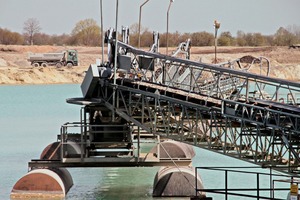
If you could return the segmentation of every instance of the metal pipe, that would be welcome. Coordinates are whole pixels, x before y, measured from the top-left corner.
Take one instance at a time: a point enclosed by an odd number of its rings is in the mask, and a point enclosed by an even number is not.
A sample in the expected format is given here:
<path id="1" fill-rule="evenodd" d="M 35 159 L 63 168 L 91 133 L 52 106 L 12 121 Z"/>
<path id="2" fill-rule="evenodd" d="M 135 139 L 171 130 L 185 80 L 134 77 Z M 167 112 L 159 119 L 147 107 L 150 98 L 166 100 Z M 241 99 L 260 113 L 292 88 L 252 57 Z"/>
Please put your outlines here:
<path id="1" fill-rule="evenodd" d="M 142 7 L 149 1 L 151 0 L 147 0 L 140 6 L 139 17 L 139 25 L 138 40 L 138 48 L 140 48 L 140 38 L 141 24 L 141 17 Z"/>
<path id="2" fill-rule="evenodd" d="M 100 0 L 100 5 L 101 19 L 101 35 L 102 39 L 101 43 L 102 47 L 102 65 L 104 62 L 104 38 L 103 23 L 103 5 L 102 7 L 103 3 L 102 5 L 102 0 Z"/>
<path id="3" fill-rule="evenodd" d="M 117 54 L 118 50 L 117 52 L 118 46 L 117 48 L 118 42 L 118 12 L 119 0 L 116 0 L 116 14 L 115 31 L 115 47 L 114 64 L 114 80 L 113 84 L 114 82 L 113 95 L 113 107 L 114 109 L 115 108 L 116 92 L 116 79 L 117 63 Z M 112 122 L 114 122 L 115 118 L 115 110 L 113 109 L 112 112 Z"/>
<path id="4" fill-rule="evenodd" d="M 195 179 L 195 197 L 199 196 L 198 195 L 198 183 L 197 185 L 198 182 L 196 177 Z M 195 175 L 193 176 L 197 177 L 197 173 L 198 169 L 196 166 L 195 171 Z"/>
<path id="5" fill-rule="evenodd" d="M 119 0 L 116 0 L 116 15 L 115 30 L 115 48 L 114 63 L 114 85 L 116 85 L 116 76 L 117 60 L 117 54 L 118 50 L 117 52 L 118 46 L 117 48 L 118 42 L 118 12 Z"/>
<path id="6" fill-rule="evenodd" d="M 260 192 L 260 187 L 259 189 L 260 186 L 259 173 L 256 174 L 257 178 L 257 199 L 259 200 Z"/>
<path id="7" fill-rule="evenodd" d="M 214 21 L 215 33 L 215 63 L 217 63 L 217 32 L 220 27 L 220 23 L 216 20 Z"/>
<path id="8" fill-rule="evenodd" d="M 225 199 L 228 200 L 228 170 L 225 170 Z"/>
<path id="9" fill-rule="evenodd" d="M 169 46 L 168 39 L 169 25 L 169 13 L 172 2 L 174 2 L 174 0 L 170 0 L 170 1 L 167 12 L 167 26 L 166 41 L 166 55 L 168 55 L 168 44 Z"/>
<path id="10" fill-rule="evenodd" d="M 214 43 L 215 49 L 215 62 L 213 63 L 217 63 L 217 30 L 215 27 L 215 39 Z"/>
<path id="11" fill-rule="evenodd" d="M 139 162 L 140 160 L 139 161 L 141 151 L 140 153 L 140 128 L 138 125 L 138 141 L 137 154 L 137 159 L 138 157 L 137 161 Z"/>
<path id="12" fill-rule="evenodd" d="M 83 162 L 84 155 L 83 155 L 85 151 L 84 144 L 83 142 L 84 136 L 83 137 L 84 131 L 81 129 L 84 127 L 80 126 L 80 132 L 81 130 L 80 137 L 80 142 L 81 140 L 80 148 L 81 162 Z M 80 121 L 82 124 L 82 108 L 80 111 Z M 85 123 L 84 125 L 86 125 Z"/>

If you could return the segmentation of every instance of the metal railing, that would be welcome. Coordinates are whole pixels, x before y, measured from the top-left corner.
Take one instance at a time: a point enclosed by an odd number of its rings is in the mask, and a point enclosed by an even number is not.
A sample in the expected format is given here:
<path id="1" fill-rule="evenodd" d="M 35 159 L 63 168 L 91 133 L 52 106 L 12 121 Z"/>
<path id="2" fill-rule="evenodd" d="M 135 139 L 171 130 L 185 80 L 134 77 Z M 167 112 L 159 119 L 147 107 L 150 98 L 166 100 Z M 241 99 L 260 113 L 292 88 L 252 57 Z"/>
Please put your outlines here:
<path id="1" fill-rule="evenodd" d="M 256 167 L 195 167 L 195 172 L 196 176 L 198 173 L 210 171 L 216 176 L 216 174 L 223 174 L 223 176 L 217 176 L 220 177 L 224 177 L 224 179 L 218 179 L 219 182 L 213 185 L 223 185 L 215 188 L 208 188 L 202 189 L 198 188 L 197 179 L 195 183 L 196 186 L 195 191 L 195 196 L 198 196 L 198 192 L 203 192 L 220 195 L 223 195 L 222 199 L 228 200 L 234 197 L 243 197 L 251 199 L 264 199 L 281 200 L 285 200 L 290 190 L 290 185 L 286 185 L 287 184 L 299 183 L 299 181 L 292 176 L 285 175 L 274 173 L 270 167 L 269 173 L 263 172 L 258 172 L 258 170 L 263 171 Z M 280 182 L 285 184 L 285 186 L 275 187 L 275 182 Z M 286 191 L 285 195 L 282 191 Z"/>

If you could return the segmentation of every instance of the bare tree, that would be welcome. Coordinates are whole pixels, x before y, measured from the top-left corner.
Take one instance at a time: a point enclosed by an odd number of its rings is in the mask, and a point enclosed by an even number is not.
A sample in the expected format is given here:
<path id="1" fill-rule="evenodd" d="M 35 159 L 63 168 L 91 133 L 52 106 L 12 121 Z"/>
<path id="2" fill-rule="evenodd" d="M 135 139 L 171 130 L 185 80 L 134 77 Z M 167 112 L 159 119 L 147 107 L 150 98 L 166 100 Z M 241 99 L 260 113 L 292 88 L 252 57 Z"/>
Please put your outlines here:
<path id="1" fill-rule="evenodd" d="M 100 44 L 101 38 L 100 28 L 97 24 L 97 22 L 93 19 L 84 19 L 86 20 L 82 20 L 76 23 L 76 25 L 72 32 L 72 35 L 78 43 L 83 45 L 90 46 L 96 46 Z"/>
<path id="2" fill-rule="evenodd" d="M 28 37 L 29 39 L 30 44 L 33 45 L 33 41 L 34 37 L 35 34 L 40 32 L 41 30 L 40 24 L 38 20 L 35 18 L 30 18 L 24 22 L 24 26 L 23 31 L 24 29 L 24 35 Z"/>
<path id="3" fill-rule="evenodd" d="M 153 42 L 152 39 L 152 34 L 148 29 L 148 28 L 141 26 L 140 28 L 141 28 L 140 32 L 141 44 L 139 44 L 143 47 L 148 46 L 148 44 Z M 135 23 L 131 25 L 129 29 L 130 29 L 130 44 L 134 46 L 138 46 L 139 31 L 139 24 L 137 23 Z M 149 35 L 150 32 L 150 38 L 148 37 Z"/>

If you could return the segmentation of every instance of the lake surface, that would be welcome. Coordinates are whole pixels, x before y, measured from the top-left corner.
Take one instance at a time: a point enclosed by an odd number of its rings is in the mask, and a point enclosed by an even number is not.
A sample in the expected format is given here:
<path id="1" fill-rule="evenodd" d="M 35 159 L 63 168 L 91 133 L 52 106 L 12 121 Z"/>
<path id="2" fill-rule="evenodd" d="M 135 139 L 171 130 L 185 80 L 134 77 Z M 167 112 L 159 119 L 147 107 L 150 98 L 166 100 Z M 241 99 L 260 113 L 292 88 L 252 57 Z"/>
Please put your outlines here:
<path id="1" fill-rule="evenodd" d="M 39 158 L 42 151 L 47 145 L 55 141 L 61 125 L 66 122 L 72 122 L 79 121 L 80 106 L 72 105 L 66 103 L 66 98 L 77 97 L 82 97 L 80 85 L 76 84 L 64 85 L 36 85 L 14 86 L 0 86 L 0 133 L 1 143 L 0 148 L 1 152 L 0 157 L 0 200 L 9 200 L 10 192 L 14 184 L 23 176 L 28 172 L 28 162 L 32 159 Z M 152 198 L 152 188 L 155 175 L 159 168 L 158 167 L 142 168 L 74 168 L 68 169 L 72 176 L 74 184 L 67 195 L 65 199 L 70 200 L 89 200 L 100 199 L 111 200 L 128 199 L 132 200 L 145 199 L 190 199 L 188 198 Z M 199 148 L 195 148 L 196 156 L 193 160 L 193 166 L 197 167 L 214 166 L 212 167 L 235 166 L 253 166 L 251 164 L 204 150 Z M 200 175 L 204 183 L 204 188 L 216 188 L 224 187 L 224 173 L 201 170 Z M 253 187 L 257 184 L 255 176 L 242 176 L 235 174 L 230 180 L 230 185 L 234 187 Z M 206 195 L 215 199 L 225 199 L 223 195 L 210 194 Z M 267 188 L 270 182 L 269 178 L 265 178 L 259 181 Z M 286 197 L 287 192 L 279 193 L 282 197 Z M 232 197 L 228 199 L 241 199 L 241 197 Z M 256 171 L 264 171 L 260 169 Z"/>

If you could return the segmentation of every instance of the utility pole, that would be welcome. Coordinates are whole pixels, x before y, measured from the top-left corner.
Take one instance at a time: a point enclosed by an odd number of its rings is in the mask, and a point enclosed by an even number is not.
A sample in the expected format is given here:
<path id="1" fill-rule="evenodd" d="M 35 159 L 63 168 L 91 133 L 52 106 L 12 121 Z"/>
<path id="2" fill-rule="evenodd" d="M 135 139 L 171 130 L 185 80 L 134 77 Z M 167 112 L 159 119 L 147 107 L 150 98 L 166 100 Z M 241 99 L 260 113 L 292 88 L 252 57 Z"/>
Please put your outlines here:
<path id="1" fill-rule="evenodd" d="M 169 13 L 171 6 L 171 5 L 174 1 L 175 0 L 170 0 L 170 1 L 167 12 L 167 26 L 166 41 L 166 55 L 168 55 L 168 50 L 169 42 L 168 38 L 169 32 Z"/>
<path id="2" fill-rule="evenodd" d="M 215 32 L 215 58 L 214 63 L 217 63 L 217 32 L 220 27 L 220 21 L 219 23 L 216 19 L 214 22 Z"/>
<path id="3" fill-rule="evenodd" d="M 140 7 L 139 16 L 139 25 L 138 40 L 138 48 L 140 48 L 140 39 L 141 25 L 141 19 L 142 7 L 150 0 L 146 0 Z"/>

